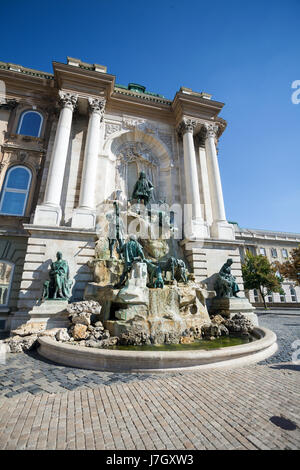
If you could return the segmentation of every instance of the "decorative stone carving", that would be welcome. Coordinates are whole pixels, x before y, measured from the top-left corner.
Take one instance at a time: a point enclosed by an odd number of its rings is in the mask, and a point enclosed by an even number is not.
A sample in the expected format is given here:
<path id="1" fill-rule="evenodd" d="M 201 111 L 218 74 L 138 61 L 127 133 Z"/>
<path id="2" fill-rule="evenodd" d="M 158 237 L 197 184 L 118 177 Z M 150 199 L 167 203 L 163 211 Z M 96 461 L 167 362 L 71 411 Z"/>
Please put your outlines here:
<path id="1" fill-rule="evenodd" d="M 68 92 L 65 92 L 61 90 L 59 90 L 59 101 L 62 106 L 70 109 L 73 111 L 75 107 L 77 102 L 78 96 L 77 94 L 72 94 Z"/>
<path id="2" fill-rule="evenodd" d="M 156 134 L 157 132 L 157 126 L 156 126 L 150 122 L 145 119 L 129 117 L 130 116 L 123 116 L 123 120 L 122 124 L 124 129 L 129 129 L 131 130 L 138 129 L 146 133 L 151 134 Z"/>
<path id="3" fill-rule="evenodd" d="M 88 100 L 89 105 L 91 112 L 96 113 L 98 113 L 101 117 L 101 121 L 103 120 L 104 110 L 105 110 L 106 100 L 104 97 L 94 98 L 89 97 Z"/>
<path id="4" fill-rule="evenodd" d="M 105 124 L 105 139 L 110 135 L 121 130 L 121 124 L 117 123 L 109 123 L 109 122 Z"/>
<path id="5" fill-rule="evenodd" d="M 133 118 L 127 116 L 123 116 L 123 123 L 122 121 L 123 128 L 128 129 L 134 129 L 140 126 L 146 122 L 146 120 L 145 119 Z"/>
<path id="6" fill-rule="evenodd" d="M 0 171 L 1 171 L 9 164 L 10 160 L 9 158 L 3 158 L 3 159 L 0 163 Z"/>
<path id="7" fill-rule="evenodd" d="M 128 176 L 128 164 L 135 162 L 137 166 L 137 174 L 144 170 L 145 174 L 153 183 L 156 187 L 158 179 L 159 161 L 148 146 L 145 143 L 132 141 L 123 143 L 115 149 L 113 144 L 112 150 L 115 155 L 117 155 L 116 170 L 116 180 L 115 187 L 122 190 L 123 194 L 126 194 L 129 199 L 132 195 L 127 193 L 127 189 L 126 185 Z"/>
<path id="8" fill-rule="evenodd" d="M 132 161 L 137 159 L 142 159 L 150 164 L 157 166 L 159 165 L 159 161 L 148 146 L 142 142 L 138 142 L 133 141 L 127 142 L 122 144 L 117 150 L 117 158 L 128 161 Z"/>
<path id="9" fill-rule="evenodd" d="M 195 128 L 198 123 L 198 121 L 190 118 L 183 118 L 183 119 L 179 126 L 178 131 L 181 134 L 185 134 L 183 133 L 189 132 L 193 133 L 193 132 Z"/>
<path id="10" fill-rule="evenodd" d="M 206 136 L 209 137 L 207 136 L 211 137 L 216 138 L 217 134 L 219 128 L 218 125 L 212 123 L 212 124 L 205 123 L 204 126 L 206 130 Z"/>

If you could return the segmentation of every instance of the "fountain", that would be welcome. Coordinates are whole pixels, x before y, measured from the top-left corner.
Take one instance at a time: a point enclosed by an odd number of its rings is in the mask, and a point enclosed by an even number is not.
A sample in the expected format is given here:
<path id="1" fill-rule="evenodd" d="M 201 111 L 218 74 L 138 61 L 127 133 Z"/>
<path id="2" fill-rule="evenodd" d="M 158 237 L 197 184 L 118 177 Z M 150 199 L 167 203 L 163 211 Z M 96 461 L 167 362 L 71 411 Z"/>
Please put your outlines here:
<path id="1" fill-rule="evenodd" d="M 176 226 L 161 201 L 155 206 L 149 206 L 153 186 L 142 171 L 134 188 L 132 200 L 123 204 L 113 199 L 111 211 L 100 213 L 99 222 L 101 229 L 97 245 L 95 259 L 89 264 L 94 273 L 94 281 L 86 285 L 83 302 L 67 303 L 72 282 L 69 278 L 68 264 L 59 252 L 49 272 L 50 281 L 44 283 L 43 297 L 46 315 L 49 311 L 50 302 L 62 302 L 57 319 L 65 322 L 63 326 L 52 321 L 50 329 L 36 323 L 34 327 L 18 328 L 10 341 L 11 350 L 21 348 L 23 343 L 16 339 L 25 336 L 24 347 L 28 349 L 36 342 L 40 343 L 38 351 L 41 355 L 58 363 L 90 369 L 129 372 L 160 372 L 213 367 L 231 367 L 261 360 L 273 354 L 277 350 L 276 335 L 270 331 L 258 327 L 256 315 L 247 299 L 238 296 L 239 288 L 230 270 L 232 260 L 228 259 L 216 276 L 215 285 L 216 296 L 212 300 L 210 317 L 206 304 L 208 293 L 206 285 L 195 280 L 195 276 L 189 272 L 178 242 L 174 237 Z M 34 340 L 28 342 L 29 334 L 34 336 Z M 36 311 L 41 312 L 42 308 L 38 306 Z M 125 236 L 125 225 L 129 234 Z"/>

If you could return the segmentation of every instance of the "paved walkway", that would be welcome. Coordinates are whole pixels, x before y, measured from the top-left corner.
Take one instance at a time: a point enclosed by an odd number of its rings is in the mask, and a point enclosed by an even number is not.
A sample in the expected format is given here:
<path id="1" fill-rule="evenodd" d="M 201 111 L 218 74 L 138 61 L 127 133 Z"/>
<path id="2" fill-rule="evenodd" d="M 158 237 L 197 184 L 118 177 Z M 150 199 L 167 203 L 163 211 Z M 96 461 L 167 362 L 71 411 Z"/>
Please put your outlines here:
<path id="1" fill-rule="evenodd" d="M 289 317 L 270 314 L 260 317 L 260 324 L 271 328 L 280 336 L 280 351 L 270 359 L 260 364 L 231 370 L 220 370 L 175 374 L 165 376 L 103 373 L 57 366 L 33 355 L 9 355 L 7 365 L 0 365 L 0 449 L 149 449 L 296 449 L 300 447 L 300 413 L 299 409 L 300 367 L 291 362 L 291 344 L 296 339 L 300 339 L 300 316 Z"/>

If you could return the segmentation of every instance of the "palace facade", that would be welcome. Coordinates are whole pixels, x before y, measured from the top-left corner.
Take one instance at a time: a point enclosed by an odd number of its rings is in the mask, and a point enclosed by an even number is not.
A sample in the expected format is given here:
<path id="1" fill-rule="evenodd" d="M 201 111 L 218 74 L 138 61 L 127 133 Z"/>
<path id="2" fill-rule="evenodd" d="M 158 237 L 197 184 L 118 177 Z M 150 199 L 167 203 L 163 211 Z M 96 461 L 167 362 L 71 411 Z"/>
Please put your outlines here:
<path id="1" fill-rule="evenodd" d="M 0 62 L 0 170 L 0 329 L 8 330 L 28 320 L 28 314 L 40 297 L 51 261 L 59 250 L 68 261 L 73 280 L 72 300 L 82 300 L 86 284 L 94 279 L 88 264 L 94 258 L 103 204 L 115 199 L 118 192 L 124 200 L 130 199 L 132 189 L 140 171 L 144 171 L 155 187 L 154 198 L 167 204 L 190 208 L 180 241 L 182 252 L 196 279 L 207 283 L 208 289 L 212 290 L 212 278 L 229 256 L 234 261 L 232 271 L 236 277 L 242 292 L 241 261 L 245 247 L 268 251 L 272 248 L 277 250 L 279 261 L 283 248 L 288 252 L 299 243 L 300 235 L 286 234 L 241 229 L 226 220 L 226 216 L 217 153 L 218 143 L 227 123 L 219 115 L 224 103 L 213 100 L 211 95 L 182 87 L 172 101 L 146 90 L 143 86 L 131 83 L 127 86 L 116 84 L 114 75 L 108 74 L 105 66 L 86 63 L 69 57 L 66 64 L 53 62 L 53 75 L 13 64 Z M 287 283 L 285 303 L 299 302 L 299 289 L 294 292 L 292 283 Z M 251 293 L 251 302 L 260 301 Z"/>

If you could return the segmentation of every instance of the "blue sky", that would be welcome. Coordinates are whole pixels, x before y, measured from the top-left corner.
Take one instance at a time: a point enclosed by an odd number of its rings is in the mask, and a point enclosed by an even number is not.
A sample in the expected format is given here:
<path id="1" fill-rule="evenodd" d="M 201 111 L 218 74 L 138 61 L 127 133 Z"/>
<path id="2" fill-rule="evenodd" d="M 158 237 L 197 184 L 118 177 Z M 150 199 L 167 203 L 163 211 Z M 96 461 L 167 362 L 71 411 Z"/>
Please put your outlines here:
<path id="1" fill-rule="evenodd" d="M 185 0 L 119 1 L 105 0 L 66 0 L 56 1 L 15 0 L 11 2 L 1 2 L 1 47 L 0 60 L 52 72 L 52 60 L 66 62 L 66 56 L 75 57 L 87 62 L 107 65 L 109 73 L 115 74 L 117 83 L 126 84 L 133 82 L 145 85 L 148 91 L 154 91 L 172 99 L 181 86 L 211 93 L 215 99 L 225 103 L 221 116 L 228 121 L 228 126 L 220 141 L 219 159 L 227 217 L 245 227 L 300 232 L 299 202 L 300 198 L 300 157 L 299 132 L 300 106 L 292 103 L 292 82 L 300 79 L 299 47 L 300 43 L 300 0 L 254 0 L 250 1 L 224 0 Z"/>

